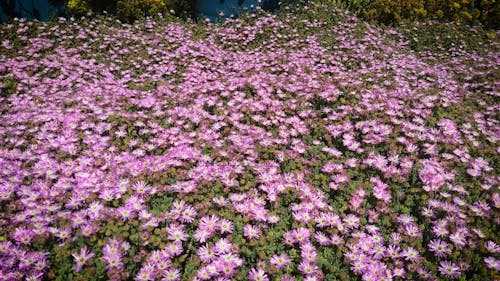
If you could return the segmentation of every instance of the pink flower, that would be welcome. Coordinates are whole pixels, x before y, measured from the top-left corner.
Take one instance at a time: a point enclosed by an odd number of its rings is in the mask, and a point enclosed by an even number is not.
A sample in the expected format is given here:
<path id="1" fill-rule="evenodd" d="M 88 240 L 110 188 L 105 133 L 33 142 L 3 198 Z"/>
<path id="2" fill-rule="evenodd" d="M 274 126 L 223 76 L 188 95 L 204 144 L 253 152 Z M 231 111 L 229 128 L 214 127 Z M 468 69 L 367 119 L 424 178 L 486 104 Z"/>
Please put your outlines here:
<path id="1" fill-rule="evenodd" d="M 449 261 L 441 261 L 438 269 L 440 273 L 446 277 L 453 279 L 460 277 L 461 273 L 460 268 L 455 264 Z"/>
<path id="2" fill-rule="evenodd" d="M 287 245 L 291 246 L 297 242 L 293 233 L 291 232 L 287 232 L 283 234 L 284 243 Z"/>
<path id="3" fill-rule="evenodd" d="M 287 274 L 285 275 L 283 275 L 280 280 L 281 281 L 295 281 L 296 279 L 291 276 Z"/>
<path id="4" fill-rule="evenodd" d="M 230 252 L 231 250 L 232 245 L 230 241 L 226 238 L 220 238 L 216 243 L 214 249 L 215 252 L 220 255 L 220 254 L 224 254 Z"/>
<path id="5" fill-rule="evenodd" d="M 233 223 L 229 220 L 225 219 L 221 219 L 218 225 L 218 228 L 222 234 L 228 233 L 232 233 L 233 231 Z"/>
<path id="6" fill-rule="evenodd" d="M 154 267 L 149 265 L 145 265 L 147 266 L 142 267 L 134 279 L 136 281 L 154 281 L 155 277 L 154 271 Z"/>
<path id="7" fill-rule="evenodd" d="M 423 165 L 419 172 L 419 176 L 420 180 L 424 183 L 423 189 L 428 192 L 436 191 L 440 189 L 442 185 L 446 183 L 448 179 L 453 179 L 453 174 L 446 173 L 442 166 L 437 162 L 433 160 L 421 160 Z"/>
<path id="8" fill-rule="evenodd" d="M 417 238 L 422 236 L 422 234 L 419 228 L 414 224 L 409 224 L 405 226 L 405 234 L 413 238 Z"/>
<path id="9" fill-rule="evenodd" d="M 235 275 L 237 271 L 235 265 L 231 263 L 222 261 L 218 261 L 216 262 L 217 266 L 217 269 L 220 274 L 227 278 L 229 278 Z"/>
<path id="10" fill-rule="evenodd" d="M 254 281 L 269 281 L 269 279 L 266 273 L 262 269 L 258 269 L 252 268 L 250 271 L 248 276 L 249 280 Z"/>
<path id="11" fill-rule="evenodd" d="M 307 275 L 311 275 L 316 273 L 320 270 L 318 266 L 311 262 L 307 261 L 303 261 L 298 265 L 298 269 L 304 274 Z"/>
<path id="12" fill-rule="evenodd" d="M 116 210 L 119 216 L 121 217 L 122 221 L 127 221 L 130 219 L 134 217 L 134 210 L 130 207 L 127 206 L 123 206 L 116 209 Z"/>
<path id="13" fill-rule="evenodd" d="M 17 242 L 24 245 L 29 245 L 31 242 L 34 235 L 33 231 L 24 227 L 17 227 L 15 230 L 14 234 L 12 236 L 13 239 Z"/>
<path id="14" fill-rule="evenodd" d="M 297 229 L 294 229 L 292 232 L 294 236 L 295 241 L 296 241 L 300 244 L 304 243 L 309 241 L 311 234 L 310 230 L 306 228 L 302 227 L 301 227 Z"/>
<path id="15" fill-rule="evenodd" d="M 348 214 L 343 220 L 343 221 L 346 225 L 348 228 L 353 229 L 357 228 L 359 226 L 360 220 L 358 217 L 352 214 Z"/>
<path id="16" fill-rule="evenodd" d="M 402 251 L 401 256 L 405 258 L 405 260 L 412 261 L 410 262 L 415 262 L 419 260 L 419 255 L 418 251 L 411 247 L 409 247 Z"/>
<path id="17" fill-rule="evenodd" d="M 204 280 L 208 280 L 212 277 L 211 276 L 207 269 L 205 268 L 207 267 L 203 267 L 201 268 L 197 271 L 197 275 L 196 275 L 199 279 Z"/>
<path id="18" fill-rule="evenodd" d="M 477 177 L 481 176 L 481 170 L 474 168 L 469 168 L 466 170 L 467 174 L 468 174 L 473 177 Z"/>
<path id="19" fill-rule="evenodd" d="M 500 253 L 500 246 L 499 246 L 494 242 L 490 240 L 491 241 L 487 241 L 485 246 L 488 251 L 493 254 Z"/>
<path id="20" fill-rule="evenodd" d="M 356 260 L 352 262 L 351 266 L 351 270 L 355 273 L 359 274 L 363 272 L 365 269 L 367 265 L 363 262 L 359 260 Z"/>
<path id="21" fill-rule="evenodd" d="M 175 241 L 170 243 L 165 247 L 166 252 L 172 257 L 179 256 L 183 251 L 182 243 L 179 241 Z"/>
<path id="22" fill-rule="evenodd" d="M 187 235 L 184 231 L 184 225 L 171 225 L 165 229 L 168 235 L 168 239 L 172 241 L 186 241 L 187 239 Z"/>
<path id="23" fill-rule="evenodd" d="M 196 210 L 191 206 L 186 206 L 182 211 L 178 220 L 183 223 L 192 223 L 195 219 L 195 217 L 197 214 Z"/>
<path id="24" fill-rule="evenodd" d="M 273 255 L 270 259 L 270 264 L 274 265 L 276 268 L 281 269 L 282 269 L 290 264 L 291 261 L 287 254 L 283 254 L 285 253 L 278 255 Z"/>
<path id="25" fill-rule="evenodd" d="M 103 256 L 103 259 L 107 265 L 106 264 L 106 269 L 121 268 L 123 265 L 121 257 L 119 254 L 108 254 Z"/>
<path id="26" fill-rule="evenodd" d="M 333 234 L 330 238 L 331 243 L 334 245 L 339 246 L 343 244 L 344 242 L 343 238 L 340 236 L 336 234 Z"/>
<path id="27" fill-rule="evenodd" d="M 316 232 L 314 236 L 315 240 L 321 245 L 323 246 L 327 246 L 330 245 L 331 241 L 328 236 L 321 232 Z"/>
<path id="28" fill-rule="evenodd" d="M 406 272 L 404 268 L 402 267 L 397 267 L 392 270 L 393 274 L 394 277 L 398 277 L 399 278 L 404 279 L 406 275 Z"/>
<path id="29" fill-rule="evenodd" d="M 259 238 L 261 234 L 261 230 L 257 227 L 250 224 L 245 225 L 245 226 L 243 230 L 244 232 L 244 236 L 248 238 L 249 239 L 257 239 Z"/>
<path id="30" fill-rule="evenodd" d="M 203 243 L 207 241 L 207 239 L 208 239 L 213 236 L 214 232 L 209 232 L 205 229 L 197 229 L 194 234 L 193 236 L 198 242 Z"/>
<path id="31" fill-rule="evenodd" d="M 217 216 L 213 215 L 209 217 L 202 217 L 199 222 L 199 229 L 204 229 L 211 233 L 215 231 L 217 226 L 219 223 L 219 219 Z"/>
<path id="32" fill-rule="evenodd" d="M 181 275 L 179 270 L 175 268 L 171 268 L 166 270 L 165 270 L 163 274 L 163 279 L 162 277 L 161 281 L 178 281 L 181 279 Z"/>
<path id="33" fill-rule="evenodd" d="M 216 254 L 213 248 L 209 246 L 205 245 L 201 247 L 200 247 L 197 252 L 198 256 L 202 262 L 208 263 L 209 262 L 213 260 L 216 256 Z"/>
<path id="34" fill-rule="evenodd" d="M 79 272 L 82 268 L 85 263 L 94 256 L 94 253 L 88 251 L 87 247 L 85 246 L 80 249 L 80 253 L 73 253 L 72 255 L 76 263 L 74 267 L 75 272 Z"/>
<path id="35" fill-rule="evenodd" d="M 428 246 L 430 250 L 430 251 L 434 252 L 437 257 L 445 257 L 446 255 L 451 253 L 451 250 L 446 242 L 439 240 L 432 240 L 429 244 Z"/>
<path id="36" fill-rule="evenodd" d="M 143 107 L 146 108 L 151 108 L 156 102 L 155 98 L 152 96 L 146 96 L 146 97 L 142 99 L 137 102 L 138 105 Z"/>
<path id="37" fill-rule="evenodd" d="M 488 258 L 484 258 L 484 262 L 485 262 L 487 267 L 491 269 L 493 269 L 497 271 L 500 271 L 500 261 L 496 259 L 493 257 L 486 257 Z"/>
<path id="38" fill-rule="evenodd" d="M 460 231 L 456 231 L 456 232 L 450 235 L 449 237 L 450 239 L 456 247 L 460 248 L 466 245 L 467 243 L 466 238 L 464 233 Z"/>

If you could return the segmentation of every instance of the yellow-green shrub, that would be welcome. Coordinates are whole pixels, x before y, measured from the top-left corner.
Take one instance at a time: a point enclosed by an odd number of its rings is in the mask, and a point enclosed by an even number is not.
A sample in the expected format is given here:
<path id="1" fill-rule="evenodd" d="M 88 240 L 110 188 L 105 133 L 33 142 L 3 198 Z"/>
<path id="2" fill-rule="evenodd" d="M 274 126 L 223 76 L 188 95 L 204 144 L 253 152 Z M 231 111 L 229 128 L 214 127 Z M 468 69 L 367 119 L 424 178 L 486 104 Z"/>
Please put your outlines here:
<path id="1" fill-rule="evenodd" d="M 116 12 L 118 17 L 123 20 L 130 21 L 143 18 L 147 16 L 151 16 L 156 15 L 167 12 L 167 6 L 165 0 L 118 0 L 116 6 Z"/>
<path id="2" fill-rule="evenodd" d="M 86 14 L 90 12 L 91 11 L 90 6 L 90 4 L 88 0 L 69 0 L 67 4 L 67 6 L 71 13 L 78 15 Z"/>
<path id="3" fill-rule="evenodd" d="M 149 16 L 154 16 L 160 13 L 163 14 L 173 12 L 178 16 L 186 17 L 193 15 L 195 0 L 69 0 L 67 6 L 71 13 L 75 15 L 84 15 L 91 12 L 98 13 L 105 10 L 117 16 L 120 20 L 131 21 Z"/>
<path id="4" fill-rule="evenodd" d="M 407 20 L 412 21 L 421 19 L 427 16 L 426 11 L 423 4 L 421 0 L 374 0 L 368 8 L 368 9 L 361 14 L 368 20 L 377 21 L 389 24 L 390 23 L 405 21 Z"/>
<path id="5" fill-rule="evenodd" d="M 439 21 L 458 21 L 468 23 L 480 22 L 489 27 L 496 28 L 500 27 L 500 0 L 374 0 L 370 1 L 360 0 L 316 0 L 317 2 L 326 3 L 343 8 L 347 8 L 356 14 L 361 16 L 365 19 L 371 21 L 376 21 L 388 24 L 394 24 L 399 22 L 410 21 L 441 20 Z"/>
<path id="6" fill-rule="evenodd" d="M 70 12 L 74 15 L 85 15 L 94 12 L 100 13 L 99 12 L 105 11 L 113 13 L 115 10 L 116 0 L 70 0 L 67 2 L 67 6 Z"/>

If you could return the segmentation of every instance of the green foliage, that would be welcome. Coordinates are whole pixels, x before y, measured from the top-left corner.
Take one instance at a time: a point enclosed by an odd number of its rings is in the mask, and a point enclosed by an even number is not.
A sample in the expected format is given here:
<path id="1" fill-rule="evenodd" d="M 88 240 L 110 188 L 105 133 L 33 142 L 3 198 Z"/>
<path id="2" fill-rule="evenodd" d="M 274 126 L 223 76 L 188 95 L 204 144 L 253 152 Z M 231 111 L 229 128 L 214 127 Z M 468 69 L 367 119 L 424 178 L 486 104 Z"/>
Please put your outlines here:
<path id="1" fill-rule="evenodd" d="M 165 194 L 161 194 L 153 198 L 148 202 L 148 206 L 151 211 L 153 215 L 158 215 L 169 210 L 170 210 L 171 207 L 174 200 L 174 197 Z"/>
<path id="2" fill-rule="evenodd" d="M 195 0 L 166 0 L 166 5 L 169 11 L 173 11 L 174 14 L 183 18 L 191 17 L 194 15 L 195 5 Z"/>
<path id="3" fill-rule="evenodd" d="M 183 17 L 188 17 L 193 15 L 195 1 L 191 0 L 106 0 L 102 1 L 92 0 L 69 0 L 67 6 L 71 13 L 75 15 L 85 15 L 91 13 L 98 13 L 105 10 L 115 14 L 121 20 L 129 22 L 151 16 L 162 14 L 166 15 L 171 13 Z"/>
<path id="4" fill-rule="evenodd" d="M 317 2 L 324 3 L 345 9 L 348 9 L 356 15 L 360 15 L 365 19 L 369 21 L 375 21 L 387 24 L 393 24 L 401 22 L 434 20 L 447 21 L 456 21 L 470 23 L 480 22 L 486 26 L 492 28 L 498 28 L 500 15 L 500 1 L 496 0 L 398 0 L 318 0 Z"/>
<path id="5" fill-rule="evenodd" d="M 67 6 L 70 12 L 75 15 L 85 15 L 91 13 L 91 12 L 114 11 L 116 4 L 116 0 L 70 0 L 67 2 Z"/>
<path id="6" fill-rule="evenodd" d="M 418 20 L 423 18 L 427 15 L 425 10 L 423 1 L 403 0 L 404 1 L 381 0 L 376 0 L 371 3 L 371 5 L 363 12 L 363 16 L 368 20 L 373 21 L 379 21 L 383 23 L 388 24 L 404 21 L 413 21 Z"/>
<path id="7" fill-rule="evenodd" d="M 67 4 L 67 5 L 69 9 L 73 14 L 80 15 L 89 13 L 91 11 L 90 6 L 90 4 L 88 0 L 69 0 Z"/>
<path id="8" fill-rule="evenodd" d="M 339 8 L 346 9 L 350 10 L 352 12 L 356 15 L 360 15 L 369 5 L 371 1 L 372 0 L 319 0 L 321 1 L 316 1 L 323 4 L 327 4 L 332 5 Z"/>
<path id="9" fill-rule="evenodd" d="M 160 13 L 164 13 L 166 10 L 166 5 L 164 1 L 160 0 L 118 0 L 116 6 L 116 10 L 117 16 L 121 19 L 128 21 L 132 21 L 143 18 L 147 16 L 156 15 Z"/>

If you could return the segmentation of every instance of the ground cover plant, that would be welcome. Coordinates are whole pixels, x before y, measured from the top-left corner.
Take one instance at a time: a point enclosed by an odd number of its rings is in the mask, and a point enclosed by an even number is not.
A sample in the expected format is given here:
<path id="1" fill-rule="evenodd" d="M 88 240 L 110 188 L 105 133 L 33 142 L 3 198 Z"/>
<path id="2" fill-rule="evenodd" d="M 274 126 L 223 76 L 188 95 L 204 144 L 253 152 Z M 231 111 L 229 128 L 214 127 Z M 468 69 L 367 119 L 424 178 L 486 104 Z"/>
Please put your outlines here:
<path id="1" fill-rule="evenodd" d="M 42 23 L 19 20 L 0 26 L 0 280 L 449 280 L 495 280 L 500 278 L 499 203 L 499 46 L 496 32 L 450 24 L 421 23 L 391 29 L 367 24 L 347 12 L 312 3 L 298 10 L 286 7 L 280 15 L 256 14 L 218 24 L 146 20 L 126 25 L 107 17 Z"/>

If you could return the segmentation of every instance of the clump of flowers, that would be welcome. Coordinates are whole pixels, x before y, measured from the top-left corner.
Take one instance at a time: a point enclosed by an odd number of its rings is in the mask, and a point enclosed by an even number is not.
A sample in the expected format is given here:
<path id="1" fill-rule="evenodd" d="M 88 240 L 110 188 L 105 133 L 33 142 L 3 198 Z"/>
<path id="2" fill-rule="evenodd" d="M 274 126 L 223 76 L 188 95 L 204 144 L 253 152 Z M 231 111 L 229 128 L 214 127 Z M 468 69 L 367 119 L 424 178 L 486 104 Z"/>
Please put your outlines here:
<path id="1" fill-rule="evenodd" d="M 345 12 L 313 3 L 275 16 L 261 12 L 215 24 L 176 23 L 149 19 L 122 26 L 107 18 L 69 20 L 47 23 L 18 20 L 0 26 L 0 214 L 0 279 L 13 280 L 91 279 L 132 280 L 352 280 L 419 280 L 460 279 L 495 280 L 499 273 L 500 242 L 497 236 L 500 202 L 498 167 L 499 140 L 497 63 L 499 59 L 498 43 L 476 29 L 465 28 L 471 35 L 442 47 L 437 40 L 432 51 L 419 52 L 414 32 L 451 27 L 432 23 L 386 28 L 368 24 Z M 474 50 L 470 38 L 480 45 Z"/>

